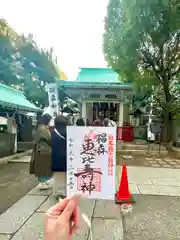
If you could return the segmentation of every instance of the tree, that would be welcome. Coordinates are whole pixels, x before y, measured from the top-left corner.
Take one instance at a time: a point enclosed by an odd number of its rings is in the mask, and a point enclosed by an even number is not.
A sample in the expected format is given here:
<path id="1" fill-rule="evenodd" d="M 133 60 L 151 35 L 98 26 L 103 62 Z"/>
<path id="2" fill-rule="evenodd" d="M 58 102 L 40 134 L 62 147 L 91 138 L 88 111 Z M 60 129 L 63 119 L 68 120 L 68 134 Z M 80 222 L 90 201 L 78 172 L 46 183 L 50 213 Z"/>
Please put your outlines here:
<path id="1" fill-rule="evenodd" d="M 134 83 L 143 84 L 143 88 L 154 85 L 156 90 L 160 92 L 157 96 L 157 101 L 162 111 L 162 114 L 166 130 L 166 141 L 171 143 L 172 137 L 172 120 L 174 115 L 179 111 L 178 94 L 176 85 L 179 81 L 178 77 L 180 73 L 180 5 L 179 0 L 155 0 L 151 1 L 147 0 L 110 0 L 107 10 L 107 16 L 105 20 L 104 49 L 105 58 L 110 66 L 118 72 L 125 81 L 130 79 Z M 174 91 L 176 95 L 174 96 Z"/>
<path id="2" fill-rule="evenodd" d="M 45 82 L 53 82 L 59 78 L 59 74 L 55 65 L 53 58 L 53 51 L 52 49 L 48 50 L 44 50 L 38 47 L 36 43 L 33 39 L 32 35 L 29 35 L 26 39 L 23 35 L 18 43 L 18 47 L 19 51 L 20 61 L 24 69 L 26 70 L 27 74 L 31 75 L 34 79 Z"/>
<path id="3" fill-rule="evenodd" d="M 16 60 L 16 51 L 15 42 L 18 36 L 10 27 L 6 22 L 5 20 L 1 19 L 0 20 L 0 81 L 8 85 L 15 83 L 17 84 L 21 82 L 21 80 L 19 76 L 19 71 L 21 71 L 21 67 L 20 69 L 19 67 Z"/>
<path id="4" fill-rule="evenodd" d="M 8 24 L 4 19 L 0 19 L 0 80 L 1 82 L 10 86 L 17 87 L 23 90 L 28 100 L 32 102 L 37 106 L 42 108 L 48 105 L 48 98 L 47 94 L 45 90 L 46 84 L 52 82 L 56 81 L 59 77 L 59 73 L 56 65 L 53 59 L 53 49 L 45 50 L 38 47 L 31 34 L 27 37 L 18 35 Z"/>
<path id="5" fill-rule="evenodd" d="M 53 51 L 52 49 L 48 50 L 39 49 L 36 43 L 33 39 L 32 35 L 30 35 L 26 39 L 23 35 L 18 43 L 19 56 L 19 60 L 24 70 L 24 73 L 26 76 L 23 87 L 27 99 L 34 103 L 36 106 L 44 108 L 44 107 L 48 105 L 48 96 L 46 90 L 45 92 L 46 86 L 47 84 L 51 82 L 55 82 L 59 77 L 58 69 L 54 63 L 53 58 Z"/>

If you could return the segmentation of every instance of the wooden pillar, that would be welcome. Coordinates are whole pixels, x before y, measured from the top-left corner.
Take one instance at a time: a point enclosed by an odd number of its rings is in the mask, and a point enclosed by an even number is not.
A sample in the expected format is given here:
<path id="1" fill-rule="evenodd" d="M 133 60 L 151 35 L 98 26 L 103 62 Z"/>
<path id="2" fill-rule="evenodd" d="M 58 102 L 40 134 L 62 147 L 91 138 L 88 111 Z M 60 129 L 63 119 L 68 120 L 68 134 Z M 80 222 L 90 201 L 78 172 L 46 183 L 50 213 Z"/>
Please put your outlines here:
<path id="1" fill-rule="evenodd" d="M 124 115 L 123 117 L 124 113 L 124 104 L 125 103 L 121 102 L 119 104 L 119 114 L 118 125 L 119 127 L 123 126 L 123 121 Z"/>
<path id="2" fill-rule="evenodd" d="M 86 104 L 87 110 L 87 114 L 86 115 L 88 120 L 91 122 L 93 121 L 93 103 L 88 103 Z"/>
<path id="3" fill-rule="evenodd" d="M 84 99 L 82 102 L 82 117 L 84 120 L 86 124 L 87 115 L 86 102 Z"/>

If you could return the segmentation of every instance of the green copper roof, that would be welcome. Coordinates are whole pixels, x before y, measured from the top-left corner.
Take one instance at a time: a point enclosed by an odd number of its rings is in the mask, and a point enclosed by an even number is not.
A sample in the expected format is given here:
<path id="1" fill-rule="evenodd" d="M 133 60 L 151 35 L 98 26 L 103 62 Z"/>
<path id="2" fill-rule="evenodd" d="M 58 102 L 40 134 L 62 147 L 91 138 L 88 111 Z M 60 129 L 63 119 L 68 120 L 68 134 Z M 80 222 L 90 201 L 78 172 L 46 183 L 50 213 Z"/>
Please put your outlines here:
<path id="1" fill-rule="evenodd" d="M 18 109 L 26 111 L 29 111 L 36 112 L 41 110 L 38 108 L 33 104 L 27 100 L 23 93 L 23 92 L 17 90 L 6 85 L 0 83 L 0 105 L 4 107 Z"/>
<path id="2" fill-rule="evenodd" d="M 111 69 L 109 68 L 81 68 L 81 70 L 78 75 L 77 80 L 77 81 L 82 82 L 88 82 L 105 83 L 118 83 L 120 82 L 119 77 L 119 75 Z"/>
<path id="3" fill-rule="evenodd" d="M 127 83 L 123 83 L 120 79 L 118 74 L 111 69 L 109 68 L 81 68 L 76 80 L 74 81 L 61 81 L 59 82 L 60 86 L 65 87 L 75 87 L 94 88 L 99 87 L 97 88 L 106 87 L 111 87 L 128 88 L 128 89 L 132 87 L 131 84 Z"/>

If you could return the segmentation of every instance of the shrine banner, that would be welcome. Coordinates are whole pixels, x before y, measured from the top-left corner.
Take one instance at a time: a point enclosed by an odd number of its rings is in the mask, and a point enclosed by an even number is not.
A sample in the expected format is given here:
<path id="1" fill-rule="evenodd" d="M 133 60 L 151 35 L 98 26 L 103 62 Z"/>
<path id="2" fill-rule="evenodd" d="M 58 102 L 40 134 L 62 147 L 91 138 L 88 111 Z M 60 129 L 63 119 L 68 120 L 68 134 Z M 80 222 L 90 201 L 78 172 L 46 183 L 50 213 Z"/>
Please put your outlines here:
<path id="1" fill-rule="evenodd" d="M 67 131 L 67 196 L 71 196 L 76 193 L 86 194 L 85 195 L 92 199 L 103 199 L 114 200 L 115 190 L 115 184 L 116 152 L 116 128 L 112 127 L 90 127 L 68 126 Z"/>
<path id="2" fill-rule="evenodd" d="M 51 83 L 47 85 L 46 88 L 46 89 L 48 93 L 49 106 L 51 115 L 55 117 L 56 116 L 58 115 L 60 110 L 59 109 L 59 102 L 58 91 L 57 84 L 55 83 Z"/>

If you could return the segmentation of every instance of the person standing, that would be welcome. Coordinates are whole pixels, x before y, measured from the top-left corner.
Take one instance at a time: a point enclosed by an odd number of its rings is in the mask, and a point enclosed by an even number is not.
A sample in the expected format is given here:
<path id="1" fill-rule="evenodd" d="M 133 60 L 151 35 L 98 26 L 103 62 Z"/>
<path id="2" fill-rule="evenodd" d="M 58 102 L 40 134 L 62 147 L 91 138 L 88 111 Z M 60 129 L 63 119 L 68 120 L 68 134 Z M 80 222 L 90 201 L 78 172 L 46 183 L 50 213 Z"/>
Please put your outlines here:
<path id="1" fill-rule="evenodd" d="M 100 120 L 103 124 L 104 120 L 104 115 L 101 114 L 99 117 Z"/>
<path id="2" fill-rule="evenodd" d="M 83 118 L 79 118 L 78 120 L 77 118 L 76 125 L 77 126 L 85 126 L 85 122 L 84 122 Z"/>
<path id="3" fill-rule="evenodd" d="M 105 118 L 104 121 L 104 126 L 112 127 L 116 127 L 116 123 L 113 121 L 107 118 Z"/>
<path id="4" fill-rule="evenodd" d="M 109 126 L 113 127 L 117 127 L 117 126 L 116 122 L 110 119 L 109 120 Z"/>
<path id="5" fill-rule="evenodd" d="M 52 176 L 51 163 L 51 133 L 49 129 L 49 124 L 52 118 L 49 114 L 45 114 L 40 117 L 40 118 L 37 123 L 35 128 L 32 133 L 33 137 L 33 149 L 31 157 L 30 166 L 30 174 L 34 174 L 38 178 L 39 182 L 38 188 L 42 190 L 48 189 L 52 187 L 52 185 L 50 181 L 49 181 Z"/>
<path id="6" fill-rule="evenodd" d="M 107 118 L 105 118 L 103 122 L 104 122 L 104 126 L 108 127 L 109 125 L 109 119 Z"/>
<path id="7" fill-rule="evenodd" d="M 91 124 L 88 118 L 87 118 L 86 122 L 86 126 L 91 126 Z"/>
<path id="8" fill-rule="evenodd" d="M 55 127 L 53 131 L 52 132 L 52 160 L 53 182 L 53 195 L 58 198 L 64 198 L 66 195 L 66 150 L 67 146 L 66 141 L 66 134 L 68 122 L 66 118 L 62 115 L 55 117 Z"/>
<path id="9" fill-rule="evenodd" d="M 93 123 L 92 126 L 102 126 L 100 127 L 104 126 L 103 122 L 99 119 L 96 119 Z"/>

